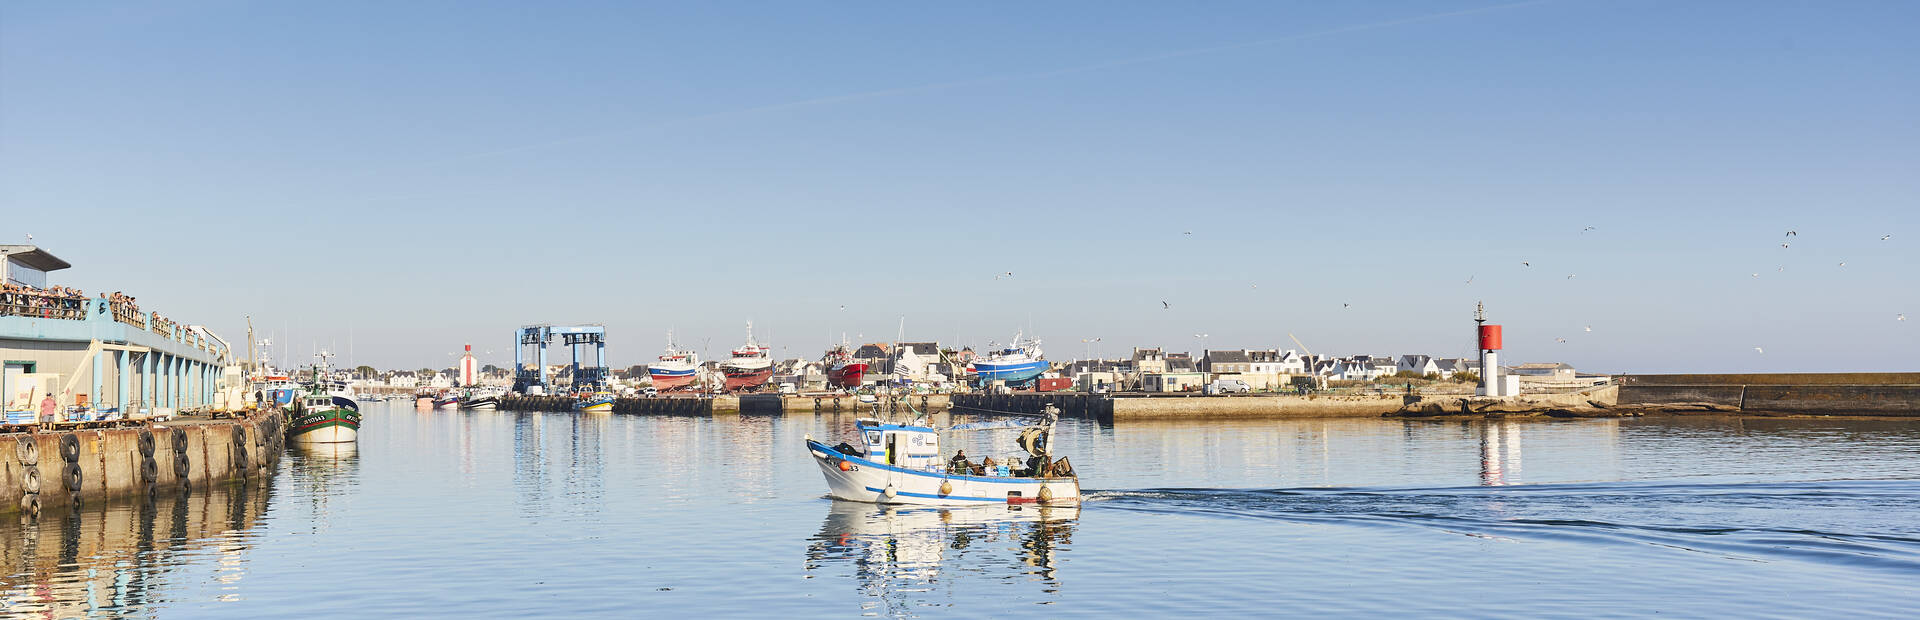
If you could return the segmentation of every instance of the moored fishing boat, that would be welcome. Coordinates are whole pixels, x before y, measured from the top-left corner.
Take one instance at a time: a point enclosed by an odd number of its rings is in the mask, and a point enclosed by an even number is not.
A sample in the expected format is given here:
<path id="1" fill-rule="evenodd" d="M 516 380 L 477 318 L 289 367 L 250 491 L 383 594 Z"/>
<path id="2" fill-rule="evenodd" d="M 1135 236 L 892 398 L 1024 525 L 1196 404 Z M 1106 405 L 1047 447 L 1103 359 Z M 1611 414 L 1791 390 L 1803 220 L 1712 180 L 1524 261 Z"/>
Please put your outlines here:
<path id="1" fill-rule="evenodd" d="M 307 394 L 296 400 L 294 406 L 287 414 L 287 438 L 290 442 L 303 444 L 352 442 L 357 441 L 357 433 L 361 418 L 357 403 L 351 398 L 330 394 L 325 381 L 321 379 L 324 360 L 315 366 L 313 387 Z"/>
<path id="2" fill-rule="evenodd" d="M 698 356 L 694 351 L 677 348 L 673 341 L 672 331 L 669 331 L 667 348 L 663 354 L 658 357 L 656 363 L 647 367 L 649 377 L 656 391 L 664 392 L 691 387 L 696 379 L 699 365 Z"/>
<path id="3" fill-rule="evenodd" d="M 492 395 L 471 395 L 464 396 L 457 404 L 458 408 L 462 410 L 488 410 L 497 409 L 499 402 L 499 397 Z"/>
<path id="4" fill-rule="evenodd" d="M 1000 503 L 1050 503 L 1078 501 L 1080 490 L 1076 475 L 1067 459 L 1053 460 L 1050 451 L 1052 428 L 1058 414 L 1050 413 L 1042 422 L 998 421 L 958 425 L 944 430 L 971 431 L 1004 428 L 1023 428 L 1019 442 L 1032 456 L 1023 463 L 994 463 L 990 456 L 975 464 L 958 454 L 952 459 L 941 458 L 938 430 L 930 426 L 890 423 L 868 418 L 856 420 L 856 442 L 829 446 L 806 436 L 807 447 L 827 480 L 830 495 L 837 499 L 875 503 L 955 506 Z"/>
<path id="5" fill-rule="evenodd" d="M 460 396 L 450 391 L 435 396 L 432 402 L 434 408 L 438 409 L 451 408 L 456 408 L 460 402 Z"/>
<path id="6" fill-rule="evenodd" d="M 253 384 L 257 401 L 262 407 L 279 406 L 286 407 L 291 405 L 301 392 L 300 386 L 289 375 L 275 371 L 270 368 L 254 376 Z"/>
<path id="7" fill-rule="evenodd" d="M 596 392 L 576 397 L 574 408 L 579 411 L 586 412 L 611 412 L 617 395 L 607 392 Z"/>
<path id="8" fill-rule="evenodd" d="M 753 391 L 766 384 L 772 377 L 774 370 L 773 361 L 770 356 L 770 347 L 757 343 L 752 337 L 752 322 L 747 323 L 747 340 L 742 346 L 731 351 L 731 357 L 720 365 L 725 378 L 723 389 L 728 392 L 745 391 Z"/>
<path id="9" fill-rule="evenodd" d="M 1026 340 L 1018 333 L 1010 345 L 973 360 L 967 370 L 975 376 L 978 384 L 984 386 L 1000 380 L 1011 387 L 1029 383 L 1049 369 L 1050 365 L 1043 357 L 1039 340 Z"/>

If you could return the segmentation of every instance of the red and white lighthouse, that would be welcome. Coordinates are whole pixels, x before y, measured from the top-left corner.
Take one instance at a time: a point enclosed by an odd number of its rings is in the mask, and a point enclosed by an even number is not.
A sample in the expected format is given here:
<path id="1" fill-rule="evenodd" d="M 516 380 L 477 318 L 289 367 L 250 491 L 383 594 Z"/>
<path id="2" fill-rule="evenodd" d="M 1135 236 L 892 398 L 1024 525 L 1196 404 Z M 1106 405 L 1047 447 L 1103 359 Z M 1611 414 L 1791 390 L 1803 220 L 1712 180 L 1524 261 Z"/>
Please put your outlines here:
<path id="1" fill-rule="evenodd" d="M 1480 354 L 1480 374 L 1479 394 L 1487 396 L 1509 396 L 1505 389 L 1499 373 L 1498 351 L 1502 348 L 1502 326 L 1497 324 L 1489 325 L 1486 321 L 1483 304 L 1477 304 L 1475 319 L 1477 326 L 1477 348 Z"/>
<path id="2" fill-rule="evenodd" d="M 458 366 L 459 378 L 459 385 L 464 386 L 477 385 L 480 377 L 477 361 L 471 352 L 471 345 L 468 344 Z"/>

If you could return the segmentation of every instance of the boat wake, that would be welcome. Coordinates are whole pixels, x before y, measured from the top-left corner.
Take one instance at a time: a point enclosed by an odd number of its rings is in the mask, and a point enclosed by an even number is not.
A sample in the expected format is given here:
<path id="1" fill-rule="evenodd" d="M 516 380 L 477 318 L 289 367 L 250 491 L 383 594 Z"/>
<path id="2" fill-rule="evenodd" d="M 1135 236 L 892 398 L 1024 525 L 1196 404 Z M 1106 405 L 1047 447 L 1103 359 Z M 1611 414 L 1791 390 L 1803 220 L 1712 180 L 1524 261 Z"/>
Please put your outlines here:
<path id="1" fill-rule="evenodd" d="M 1086 491 L 1083 500 L 1087 508 L 1190 515 L 1227 519 L 1270 519 L 1298 523 L 1397 528 L 1416 527 L 1465 536 L 1517 542 L 1539 540 L 1592 544 L 1646 544 L 1717 555 L 1728 559 L 1768 562 L 1790 559 L 1907 572 L 1920 571 L 1920 480 L 1830 480 L 1768 483 L 1600 483 L 1436 488 L 1160 489 Z"/>

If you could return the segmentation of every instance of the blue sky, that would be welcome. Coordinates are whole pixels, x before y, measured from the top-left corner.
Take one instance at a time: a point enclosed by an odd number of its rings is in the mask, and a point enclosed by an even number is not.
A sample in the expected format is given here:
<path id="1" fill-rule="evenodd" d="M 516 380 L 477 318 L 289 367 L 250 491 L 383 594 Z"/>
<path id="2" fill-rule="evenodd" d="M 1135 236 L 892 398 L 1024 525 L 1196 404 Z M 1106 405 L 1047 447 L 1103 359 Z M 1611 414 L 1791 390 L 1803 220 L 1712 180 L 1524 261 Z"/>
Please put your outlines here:
<path id="1" fill-rule="evenodd" d="M 605 322 L 618 366 L 651 360 L 669 327 L 713 356 L 738 343 L 748 318 L 781 355 L 815 357 L 833 339 L 891 340 L 903 315 L 908 337 L 980 345 L 1024 329 L 1047 340 L 1054 360 L 1131 347 L 1291 347 L 1289 332 L 1320 353 L 1469 355 L 1474 301 L 1507 327 L 1508 361 L 1565 361 L 1592 371 L 1913 371 L 1920 346 L 1920 46 L 1915 3 L 1671 3 L 1626 0 L 1523 3 L 879 3 L 9 3 L 0 18 L 0 241 L 35 240 L 76 265 L 53 280 L 89 290 L 127 290 L 158 311 L 243 339 L 245 315 L 302 359 L 316 342 L 378 367 L 445 366 L 464 342 L 505 366 L 513 327 L 530 322 Z"/>

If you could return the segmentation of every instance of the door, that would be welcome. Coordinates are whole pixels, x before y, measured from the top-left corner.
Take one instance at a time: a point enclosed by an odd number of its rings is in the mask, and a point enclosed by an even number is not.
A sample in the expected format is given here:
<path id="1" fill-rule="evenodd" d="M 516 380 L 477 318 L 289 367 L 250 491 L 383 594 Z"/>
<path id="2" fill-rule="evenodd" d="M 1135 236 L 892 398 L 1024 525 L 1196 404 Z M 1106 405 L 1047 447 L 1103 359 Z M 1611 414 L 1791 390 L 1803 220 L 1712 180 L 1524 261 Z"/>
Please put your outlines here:
<path id="1" fill-rule="evenodd" d="M 11 408 L 30 409 L 34 407 L 19 407 L 13 402 L 18 395 L 12 392 L 21 388 L 24 375 L 34 370 L 34 364 L 30 362 L 9 361 L 4 364 L 4 371 L 0 371 L 0 406 Z"/>

